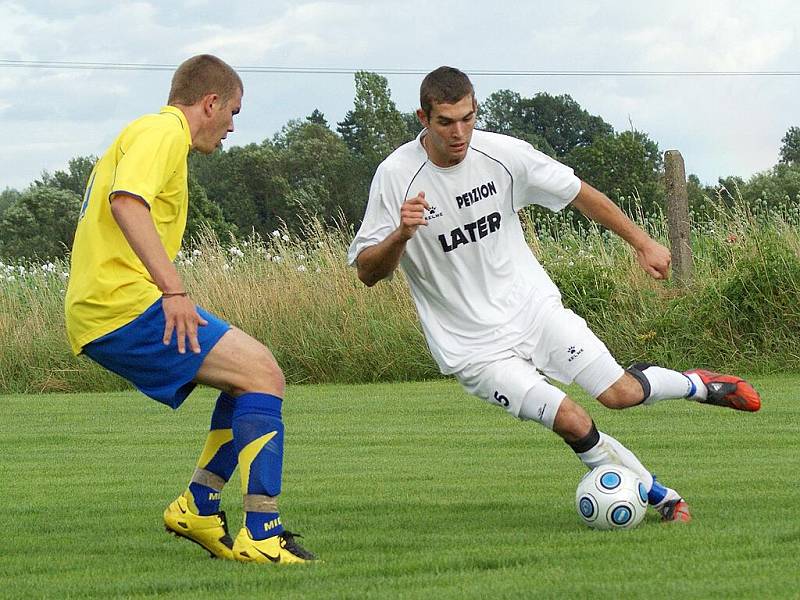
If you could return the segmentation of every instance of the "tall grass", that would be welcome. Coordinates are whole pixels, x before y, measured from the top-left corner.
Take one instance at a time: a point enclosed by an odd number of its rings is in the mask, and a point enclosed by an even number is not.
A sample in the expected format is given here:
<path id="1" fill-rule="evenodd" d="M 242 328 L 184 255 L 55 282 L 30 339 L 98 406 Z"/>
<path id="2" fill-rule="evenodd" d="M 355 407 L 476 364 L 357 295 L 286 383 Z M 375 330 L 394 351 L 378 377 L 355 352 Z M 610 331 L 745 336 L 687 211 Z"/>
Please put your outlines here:
<path id="1" fill-rule="evenodd" d="M 575 222 L 570 214 L 530 214 L 525 223 L 529 243 L 562 291 L 565 304 L 583 316 L 621 362 L 645 360 L 683 369 L 696 366 L 757 372 L 800 369 L 800 353 L 795 346 L 800 334 L 800 210 L 796 207 L 775 211 L 758 204 L 751 207 L 739 205 L 697 218 L 693 224 L 694 280 L 687 288 L 652 280 L 640 269 L 630 248 L 623 241 L 591 224 Z M 438 372 L 429 355 L 402 274 L 368 289 L 357 280 L 354 270 L 346 265 L 345 253 L 353 233 L 347 227 L 326 228 L 311 219 L 303 236 L 277 231 L 265 239 L 218 240 L 208 233 L 188 244 L 177 261 L 194 300 L 260 339 L 274 351 L 290 382 L 364 382 L 414 380 L 436 377 Z M 67 267 L 63 264 L 0 266 L 0 392 L 63 391 L 98 391 L 124 388 L 126 384 L 84 359 L 71 356 L 64 333 L 63 298 Z M 667 233 L 665 217 L 634 214 L 636 221 L 656 238 L 666 244 Z"/>

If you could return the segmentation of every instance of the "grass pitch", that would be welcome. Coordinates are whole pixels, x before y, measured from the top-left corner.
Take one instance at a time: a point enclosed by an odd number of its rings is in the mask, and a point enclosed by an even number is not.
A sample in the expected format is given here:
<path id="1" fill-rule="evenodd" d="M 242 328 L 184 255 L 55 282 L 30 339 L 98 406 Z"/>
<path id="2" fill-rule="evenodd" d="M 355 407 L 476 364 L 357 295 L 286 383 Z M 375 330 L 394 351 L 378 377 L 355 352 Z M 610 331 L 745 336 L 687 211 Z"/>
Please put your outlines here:
<path id="1" fill-rule="evenodd" d="M 298 567 L 258 566 L 211 560 L 197 546 L 163 532 L 160 512 L 185 486 L 201 447 L 215 396 L 210 390 L 198 391 L 175 413 L 135 393 L 0 397 L 0 467 L 7 497 L 0 540 L 0 597 L 304 598 L 742 598 L 797 598 L 800 585 L 797 564 L 800 531 L 796 476 L 800 468 L 800 420 L 796 376 L 759 377 L 753 381 L 764 397 L 762 412 L 752 415 L 678 401 L 618 412 L 609 411 L 570 389 L 590 410 L 601 428 L 626 443 L 663 482 L 678 489 L 689 501 L 695 521 L 688 525 L 662 525 L 653 513 L 634 531 L 598 532 L 583 527 L 574 511 L 574 490 L 584 468 L 564 443 L 538 425 L 519 422 L 467 395 L 452 381 L 387 385 L 291 387 L 284 411 L 287 430 L 282 516 L 289 529 L 305 534 L 302 542 L 324 562 Z M 242 521 L 236 475 L 222 496 L 234 536 Z"/>

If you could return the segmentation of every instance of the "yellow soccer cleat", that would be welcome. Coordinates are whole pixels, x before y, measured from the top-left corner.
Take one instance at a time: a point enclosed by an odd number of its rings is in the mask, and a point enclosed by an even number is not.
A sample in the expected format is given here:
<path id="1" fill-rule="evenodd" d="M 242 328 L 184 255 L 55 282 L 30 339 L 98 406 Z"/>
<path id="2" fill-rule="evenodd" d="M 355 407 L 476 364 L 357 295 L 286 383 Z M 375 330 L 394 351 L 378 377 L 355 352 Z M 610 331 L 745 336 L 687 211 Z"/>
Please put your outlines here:
<path id="1" fill-rule="evenodd" d="M 190 510 L 188 500 L 182 494 L 165 509 L 163 517 L 166 530 L 175 535 L 189 540 L 199 545 L 209 552 L 213 558 L 233 559 L 232 549 L 233 543 L 228 531 L 225 513 L 221 512 L 206 516 L 197 515 Z"/>
<path id="2" fill-rule="evenodd" d="M 285 564 L 300 563 L 315 561 L 316 556 L 301 546 L 295 541 L 295 537 L 303 537 L 286 531 L 263 540 L 253 540 L 247 527 L 243 527 L 234 542 L 233 547 L 233 555 L 235 560 L 247 562 Z"/>

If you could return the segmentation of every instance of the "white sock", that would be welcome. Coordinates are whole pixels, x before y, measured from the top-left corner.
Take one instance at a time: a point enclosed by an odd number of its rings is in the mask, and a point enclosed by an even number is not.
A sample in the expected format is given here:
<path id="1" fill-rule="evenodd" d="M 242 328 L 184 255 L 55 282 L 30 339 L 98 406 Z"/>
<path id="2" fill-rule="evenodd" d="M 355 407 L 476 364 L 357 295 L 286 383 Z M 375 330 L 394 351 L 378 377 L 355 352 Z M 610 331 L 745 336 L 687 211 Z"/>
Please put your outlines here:
<path id="1" fill-rule="evenodd" d="M 638 475 L 649 492 L 653 484 L 653 478 L 651 474 L 632 452 L 614 438 L 600 431 L 600 440 L 594 447 L 585 452 L 577 454 L 586 467 L 590 470 L 598 466 L 606 464 L 614 464 L 626 467 Z"/>
<path id="2" fill-rule="evenodd" d="M 650 384 L 650 394 L 642 404 L 649 405 L 665 399 L 692 398 L 701 397 L 705 400 L 706 388 L 698 376 L 694 375 L 689 376 L 674 370 L 656 366 L 650 366 L 641 371 L 641 372 Z"/>
<path id="3" fill-rule="evenodd" d="M 649 496 L 654 495 L 655 499 L 651 498 L 650 503 L 657 510 L 665 506 L 667 502 L 680 499 L 680 495 L 673 489 L 656 482 L 653 476 L 631 451 L 614 438 L 600 431 L 600 440 L 594 447 L 584 453 L 578 453 L 579 458 L 589 470 L 604 464 L 616 464 L 627 468 L 637 474 L 644 484 Z M 662 498 L 654 501 L 663 494 Z"/>
<path id="4" fill-rule="evenodd" d="M 695 373 L 691 373 L 686 376 L 694 383 L 695 387 L 694 393 L 687 397 L 694 399 L 707 400 L 707 389 L 706 385 L 702 382 L 701 378 Z"/>

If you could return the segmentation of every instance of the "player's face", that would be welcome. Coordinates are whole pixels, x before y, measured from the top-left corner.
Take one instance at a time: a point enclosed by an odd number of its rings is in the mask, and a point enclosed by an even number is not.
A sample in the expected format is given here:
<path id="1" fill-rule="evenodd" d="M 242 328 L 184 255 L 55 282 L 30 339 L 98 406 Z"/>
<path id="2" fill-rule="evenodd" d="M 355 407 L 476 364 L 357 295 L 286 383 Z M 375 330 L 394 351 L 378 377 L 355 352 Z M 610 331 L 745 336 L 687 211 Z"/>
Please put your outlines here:
<path id="1" fill-rule="evenodd" d="M 434 164 L 441 167 L 452 166 L 459 163 L 465 158 L 471 139 L 475 124 L 476 110 L 476 103 L 474 97 L 471 93 L 454 104 L 442 103 L 433 103 L 429 118 L 421 109 L 416 112 L 422 123 L 428 130 L 424 140 L 424 144 L 429 157 Z"/>
<path id="2" fill-rule="evenodd" d="M 242 95 L 241 90 L 237 90 L 233 96 L 226 102 L 222 102 L 219 98 L 211 102 L 209 107 L 207 125 L 194 142 L 194 147 L 204 153 L 211 153 L 217 148 L 222 146 L 222 140 L 226 138 L 227 134 L 234 131 L 233 117 L 241 111 Z"/>

